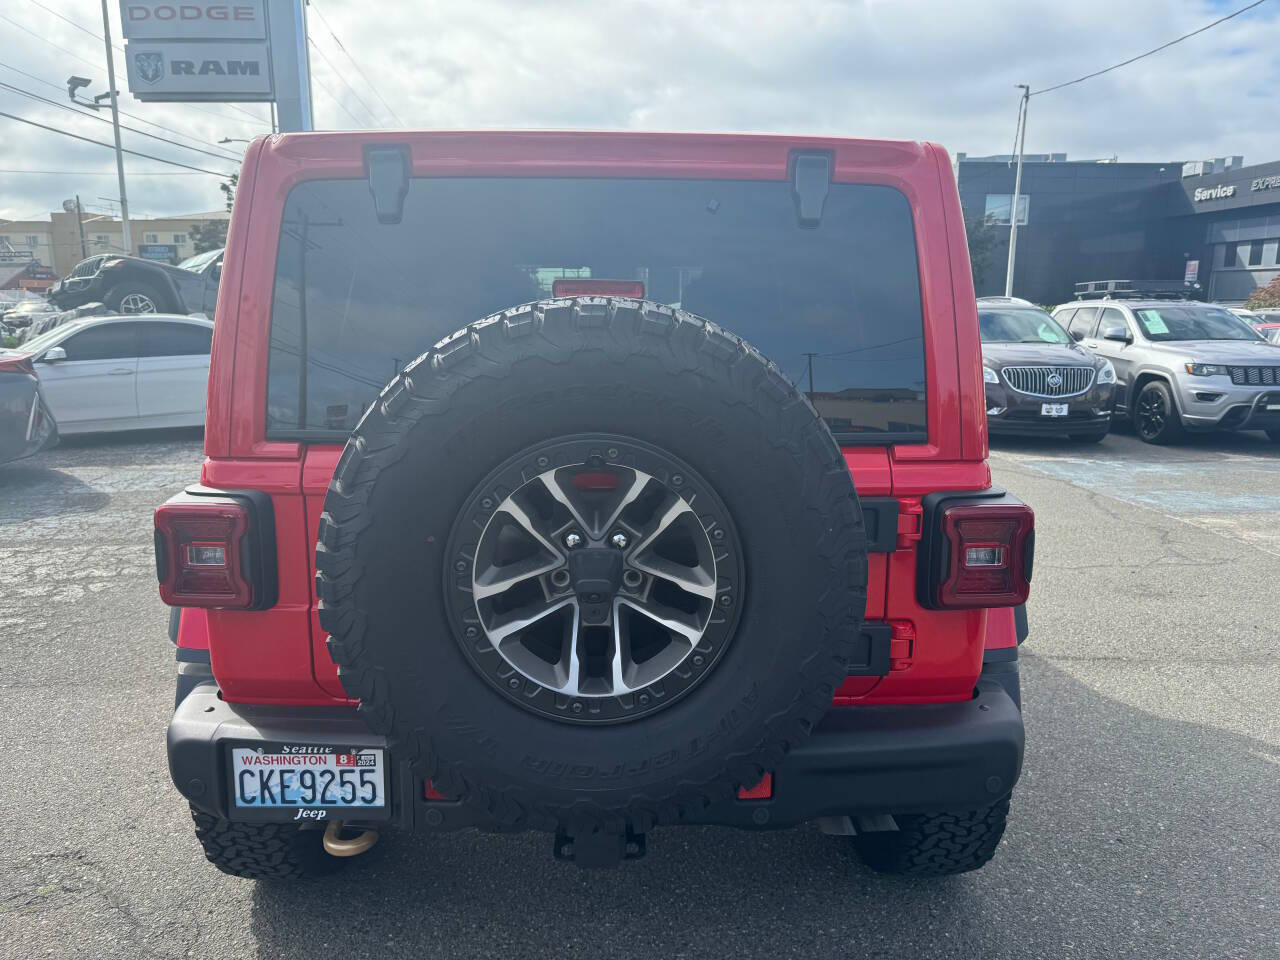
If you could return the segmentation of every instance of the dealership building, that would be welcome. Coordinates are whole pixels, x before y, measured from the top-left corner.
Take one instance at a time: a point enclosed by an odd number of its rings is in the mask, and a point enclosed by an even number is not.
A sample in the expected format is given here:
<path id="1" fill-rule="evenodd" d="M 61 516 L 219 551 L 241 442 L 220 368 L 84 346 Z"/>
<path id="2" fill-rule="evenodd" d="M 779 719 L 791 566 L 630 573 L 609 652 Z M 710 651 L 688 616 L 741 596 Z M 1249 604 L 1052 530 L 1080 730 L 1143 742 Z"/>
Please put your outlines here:
<path id="1" fill-rule="evenodd" d="M 1017 210 L 1019 223 L 1013 293 L 1044 305 L 1072 299 L 1075 283 L 1094 280 L 1185 281 L 1198 297 L 1238 304 L 1280 275 L 1280 161 L 1246 167 L 1241 156 L 1189 162 L 1137 163 L 1068 160 L 1065 154 L 1026 156 Z M 973 158 L 958 153 L 956 163 L 961 202 L 969 229 L 991 229 L 987 252 L 976 265 L 978 295 L 1003 294 L 1016 167 L 1008 156 Z"/>

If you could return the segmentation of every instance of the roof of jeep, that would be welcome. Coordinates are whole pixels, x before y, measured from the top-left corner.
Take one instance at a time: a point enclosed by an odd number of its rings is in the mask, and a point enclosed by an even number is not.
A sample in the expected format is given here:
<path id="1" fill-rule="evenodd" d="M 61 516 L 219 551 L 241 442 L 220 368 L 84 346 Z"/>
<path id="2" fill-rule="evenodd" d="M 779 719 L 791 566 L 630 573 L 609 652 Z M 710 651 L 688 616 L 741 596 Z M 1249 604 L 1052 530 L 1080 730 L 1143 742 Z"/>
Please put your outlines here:
<path id="1" fill-rule="evenodd" d="M 871 168 L 901 167 L 925 159 L 932 149 L 945 156 L 942 148 L 925 141 L 806 136 L 777 134 L 563 130 L 427 130 L 419 131 L 318 131 L 274 134 L 257 137 L 246 154 L 247 159 L 255 153 L 254 147 L 261 144 L 260 159 L 277 158 L 291 162 L 348 158 L 354 150 L 359 156 L 365 147 L 401 145 L 420 148 L 424 155 L 413 159 L 473 166 L 476 162 L 523 159 L 533 163 L 559 162 L 587 166 L 603 158 L 615 162 L 624 158 L 631 166 L 659 168 L 675 161 L 674 154 L 683 162 L 697 162 L 707 152 L 717 155 L 706 159 L 719 176 L 732 177 L 736 171 L 724 161 L 724 151 L 741 148 L 743 162 L 753 166 L 786 157 L 791 150 L 833 150 L 840 154 L 856 154 L 859 166 Z"/>

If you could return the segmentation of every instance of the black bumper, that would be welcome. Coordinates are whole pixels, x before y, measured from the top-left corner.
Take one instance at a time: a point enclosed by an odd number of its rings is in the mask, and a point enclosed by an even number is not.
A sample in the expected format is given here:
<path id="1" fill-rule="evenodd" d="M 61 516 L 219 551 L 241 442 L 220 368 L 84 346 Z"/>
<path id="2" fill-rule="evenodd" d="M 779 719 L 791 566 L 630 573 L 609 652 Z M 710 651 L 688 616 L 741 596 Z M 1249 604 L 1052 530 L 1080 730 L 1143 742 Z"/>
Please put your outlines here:
<path id="1" fill-rule="evenodd" d="M 840 708 L 828 714 L 805 743 L 791 752 L 773 774 L 770 799 L 725 801 L 712 806 L 690 822 L 759 829 L 791 826 L 820 817 L 969 811 L 986 806 L 1009 795 L 1021 770 L 1024 734 L 1017 698 L 1016 660 L 987 665 L 971 700 L 942 704 Z M 198 683 L 179 703 L 167 732 L 170 772 L 179 790 L 195 807 L 224 818 L 230 813 L 227 754 L 231 744 L 250 745 L 258 741 L 351 747 L 387 747 L 386 739 L 370 732 L 355 710 L 340 708 L 290 708 L 232 705 L 221 700 L 213 683 Z M 425 800 L 422 775 L 392 753 L 390 760 L 391 823 L 403 829 L 426 833 L 492 825 L 483 814 L 463 803 Z"/>

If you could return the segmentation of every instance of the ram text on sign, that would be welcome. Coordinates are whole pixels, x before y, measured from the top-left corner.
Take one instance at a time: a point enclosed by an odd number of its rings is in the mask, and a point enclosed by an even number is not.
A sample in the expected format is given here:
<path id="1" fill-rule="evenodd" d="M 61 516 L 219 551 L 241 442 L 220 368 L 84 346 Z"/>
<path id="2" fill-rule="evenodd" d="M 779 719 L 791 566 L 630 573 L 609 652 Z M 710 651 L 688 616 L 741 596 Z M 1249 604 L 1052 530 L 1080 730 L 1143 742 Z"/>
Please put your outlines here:
<path id="1" fill-rule="evenodd" d="M 125 38 L 133 40 L 164 39 L 215 40 L 266 39 L 264 0 L 236 0 L 196 2 L 178 2 L 174 0 L 120 0 L 122 30 Z"/>
<path id="2" fill-rule="evenodd" d="M 137 99 L 145 101 L 160 100 L 196 101 L 201 100 L 236 101 L 270 100 L 272 95 L 272 79 L 267 42 L 129 41 L 125 53 L 130 90 Z"/>

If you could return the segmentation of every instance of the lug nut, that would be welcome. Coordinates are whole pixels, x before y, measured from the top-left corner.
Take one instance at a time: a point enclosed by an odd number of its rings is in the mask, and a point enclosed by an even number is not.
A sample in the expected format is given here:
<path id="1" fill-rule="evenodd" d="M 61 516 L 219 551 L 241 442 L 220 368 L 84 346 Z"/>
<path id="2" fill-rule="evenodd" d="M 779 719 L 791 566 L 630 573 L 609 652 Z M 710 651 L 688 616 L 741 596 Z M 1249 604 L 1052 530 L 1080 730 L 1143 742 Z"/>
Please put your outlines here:
<path id="1" fill-rule="evenodd" d="M 643 575 L 637 570 L 628 569 L 623 572 L 623 582 L 625 586 L 633 589 L 640 586 L 643 581 Z"/>
<path id="2" fill-rule="evenodd" d="M 575 532 L 570 532 L 565 536 L 564 541 L 565 546 L 570 549 L 575 549 L 581 546 L 583 542 L 583 539 L 581 535 Z"/>
<path id="3" fill-rule="evenodd" d="M 560 569 L 553 572 L 550 577 L 551 583 L 558 588 L 562 588 L 568 585 L 571 578 L 569 572 L 564 569 Z"/>
<path id="4" fill-rule="evenodd" d="M 624 549 L 628 546 L 628 539 L 624 533 L 620 531 L 615 533 L 610 537 L 610 542 L 615 548 Z"/>

